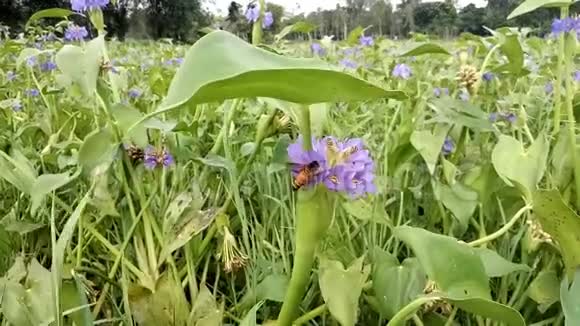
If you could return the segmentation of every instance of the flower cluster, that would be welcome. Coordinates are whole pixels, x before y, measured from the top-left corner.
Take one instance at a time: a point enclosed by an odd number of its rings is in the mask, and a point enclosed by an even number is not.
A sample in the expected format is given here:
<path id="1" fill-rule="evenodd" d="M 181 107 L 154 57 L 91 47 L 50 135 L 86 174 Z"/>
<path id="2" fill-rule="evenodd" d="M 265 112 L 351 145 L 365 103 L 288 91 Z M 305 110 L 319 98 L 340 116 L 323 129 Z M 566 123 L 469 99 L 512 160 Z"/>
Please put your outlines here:
<path id="1" fill-rule="evenodd" d="M 319 139 L 312 137 L 312 150 L 308 151 L 304 150 L 303 143 L 303 137 L 300 135 L 296 142 L 288 146 L 288 156 L 293 166 L 292 171 L 292 175 L 296 178 L 303 170 L 307 166 L 316 161 L 316 167 L 315 171 L 310 171 L 312 175 L 305 186 L 309 187 L 319 184 L 323 184 L 331 191 L 348 193 L 351 197 L 359 197 L 367 194 L 376 192 L 376 188 L 374 184 L 374 163 L 368 150 L 364 149 L 364 145 L 362 139 L 349 139 L 342 141 L 330 136 Z"/>
<path id="2" fill-rule="evenodd" d="M 449 94 L 449 89 L 447 88 L 443 88 L 435 87 L 433 91 L 434 96 L 438 98 L 444 95 L 448 96 Z"/>
<path id="3" fill-rule="evenodd" d="M 128 96 L 131 98 L 135 99 L 141 96 L 143 92 L 140 89 L 136 88 L 131 88 L 128 92 Z"/>
<path id="4" fill-rule="evenodd" d="M 74 25 L 76 24 L 72 24 L 70 25 L 69 25 L 65 32 L 64 36 L 65 40 L 70 41 L 81 41 L 88 37 L 88 32 L 86 28 L 82 26 Z"/>
<path id="5" fill-rule="evenodd" d="M 564 33 L 573 32 L 580 38 L 580 18 L 575 18 L 567 17 L 569 18 L 556 19 L 552 22 L 551 31 L 554 36 L 558 36 Z"/>
<path id="6" fill-rule="evenodd" d="M 442 146 L 442 147 L 441 151 L 444 156 L 447 156 L 454 152 L 455 148 L 455 143 L 451 137 L 447 136 Z"/>
<path id="7" fill-rule="evenodd" d="M 403 63 L 396 65 L 393 70 L 392 73 L 393 76 L 402 79 L 408 79 L 412 76 L 412 72 L 411 68 L 407 65 Z"/>
<path id="8" fill-rule="evenodd" d="M 312 43 L 311 45 L 311 49 L 312 53 L 318 56 L 324 56 L 326 51 L 325 50 L 320 43 Z"/>
<path id="9" fill-rule="evenodd" d="M 253 4 L 248 7 L 248 8 L 245 14 L 246 18 L 249 23 L 254 23 L 259 20 L 260 12 L 260 8 L 257 4 Z M 265 15 L 264 16 L 262 22 L 262 27 L 265 28 L 269 28 L 274 22 L 274 17 L 272 11 L 268 11 L 263 14 Z"/>
<path id="10" fill-rule="evenodd" d="M 144 153 L 144 157 L 143 159 L 145 168 L 152 170 L 158 166 L 167 167 L 171 166 L 174 162 L 174 158 L 165 148 L 158 150 L 150 145 L 145 148 Z"/>
<path id="11" fill-rule="evenodd" d="M 50 60 L 45 62 L 40 65 L 41 71 L 45 72 L 49 72 L 55 70 L 57 67 L 56 63 Z"/>
<path id="12" fill-rule="evenodd" d="M 497 122 L 498 118 L 506 121 L 510 123 L 511 124 L 515 123 L 517 119 L 517 115 L 515 113 L 511 112 L 506 113 L 502 112 L 501 113 L 493 112 L 489 114 L 489 121 L 493 123 Z"/>
<path id="13" fill-rule="evenodd" d="M 373 46 L 374 44 L 374 40 L 372 36 L 366 36 L 362 35 L 359 40 L 360 44 L 363 46 Z"/>
<path id="14" fill-rule="evenodd" d="M 71 0 L 71 6 L 72 10 L 79 12 L 97 9 L 106 7 L 109 3 L 109 0 Z"/>
<path id="15" fill-rule="evenodd" d="M 274 23 L 274 17 L 272 13 L 273 12 L 267 11 L 269 12 L 265 12 L 264 15 L 262 23 L 262 27 L 267 29 L 268 28 Z"/>

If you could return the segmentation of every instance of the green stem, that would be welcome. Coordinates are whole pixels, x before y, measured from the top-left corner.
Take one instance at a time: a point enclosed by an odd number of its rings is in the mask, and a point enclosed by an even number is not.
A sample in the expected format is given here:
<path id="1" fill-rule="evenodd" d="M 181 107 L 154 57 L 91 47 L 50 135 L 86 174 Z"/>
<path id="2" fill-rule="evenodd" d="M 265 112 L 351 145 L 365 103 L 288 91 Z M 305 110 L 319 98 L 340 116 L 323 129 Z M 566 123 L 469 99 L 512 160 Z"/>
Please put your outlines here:
<path id="1" fill-rule="evenodd" d="M 485 71 L 486 68 L 493 54 L 500 48 L 501 44 L 497 44 L 489 51 L 484 60 L 481 66 L 478 76 L 479 77 L 474 88 L 475 88 L 474 94 L 475 93 L 476 94 L 478 90 L 481 83 L 481 77 Z"/>
<path id="2" fill-rule="evenodd" d="M 561 112 L 561 89 L 563 69 L 563 64 L 565 33 L 561 33 L 558 38 L 558 56 L 557 61 L 556 84 L 554 90 L 555 103 L 554 104 L 554 113 L 553 130 L 555 136 L 560 132 Z M 568 7 L 561 7 L 561 18 L 563 19 L 568 16 Z"/>
<path id="3" fill-rule="evenodd" d="M 576 125 L 573 106 L 574 90 L 574 86 L 572 80 L 572 62 L 573 58 L 566 54 L 565 59 L 565 82 L 566 96 L 565 100 L 568 123 L 569 149 L 574 169 L 576 204 L 576 209 L 580 208 L 580 165 L 577 160 L 576 136 L 575 129 Z M 569 39 L 576 36 L 568 35 Z M 575 44 L 575 39 L 572 39 Z"/>
<path id="4" fill-rule="evenodd" d="M 265 1 L 263 0 L 259 0 L 259 4 L 260 10 L 258 19 L 254 22 L 253 26 L 252 35 L 252 44 L 256 46 L 262 43 L 263 32 L 262 27 L 262 23 L 265 10 Z"/>
<path id="5" fill-rule="evenodd" d="M 298 318 L 294 321 L 293 325 L 299 325 L 304 324 L 313 319 L 321 315 L 327 310 L 327 304 L 323 304 L 310 311 Z"/>
<path id="6" fill-rule="evenodd" d="M 405 325 L 405 321 L 411 317 L 422 305 L 432 301 L 440 300 L 440 297 L 434 296 L 424 296 L 416 299 L 400 310 L 389 322 L 387 326 Z"/>
<path id="7" fill-rule="evenodd" d="M 300 105 L 300 112 L 301 118 L 299 122 L 299 127 L 303 137 L 304 141 L 304 149 L 308 151 L 312 150 L 311 133 L 311 128 L 310 109 L 308 105 Z"/>
<path id="8" fill-rule="evenodd" d="M 518 220 L 523 214 L 533 207 L 530 205 L 526 205 L 519 210 L 512 218 L 512 219 L 501 228 L 495 232 L 477 240 L 468 243 L 469 246 L 474 247 L 481 245 L 494 240 L 498 238 L 507 232 Z"/>

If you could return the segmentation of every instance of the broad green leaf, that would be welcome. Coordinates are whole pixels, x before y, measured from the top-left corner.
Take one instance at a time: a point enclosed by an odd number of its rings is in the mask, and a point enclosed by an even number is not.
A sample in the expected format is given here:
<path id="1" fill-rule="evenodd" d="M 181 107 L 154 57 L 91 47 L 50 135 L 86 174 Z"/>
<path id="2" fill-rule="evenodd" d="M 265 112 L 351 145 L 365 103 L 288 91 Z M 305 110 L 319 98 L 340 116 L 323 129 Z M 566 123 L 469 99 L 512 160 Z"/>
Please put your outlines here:
<path id="1" fill-rule="evenodd" d="M 527 265 L 519 264 L 514 263 L 507 260 L 501 256 L 495 251 L 485 248 L 474 248 L 479 255 L 484 265 L 486 273 L 488 277 L 501 277 L 510 273 L 518 271 L 525 271 L 527 272 L 531 270 Z"/>
<path id="2" fill-rule="evenodd" d="M 411 143 L 413 146 L 420 154 L 423 158 L 431 174 L 433 174 L 446 136 L 449 129 L 449 127 L 445 125 L 437 125 L 434 132 L 428 130 L 414 131 L 411 136 Z"/>
<path id="3" fill-rule="evenodd" d="M 350 32 L 346 40 L 347 44 L 352 45 L 354 45 L 359 44 L 359 40 L 360 38 L 363 34 L 365 29 L 361 26 L 357 26 L 357 27 L 350 31 Z"/>
<path id="4" fill-rule="evenodd" d="M 3 294 L 1 299 L 2 315 L 10 325 L 26 326 L 38 326 L 40 323 L 35 317 L 30 308 L 26 305 L 28 296 L 24 287 L 20 283 L 0 278 L 0 287 L 4 290 L 0 293 Z"/>
<path id="5" fill-rule="evenodd" d="M 451 55 L 446 49 L 439 45 L 434 43 L 423 43 L 421 44 L 415 44 L 409 49 L 405 50 L 399 55 L 404 57 L 409 56 L 418 56 L 426 54 L 438 54 Z"/>
<path id="6" fill-rule="evenodd" d="M 450 186 L 443 184 L 438 184 L 437 190 L 438 196 L 445 207 L 451 211 L 456 219 L 458 220 L 462 229 L 461 233 L 467 229 L 470 219 L 478 205 L 478 195 L 475 191 L 460 183 L 457 182 Z"/>
<path id="7" fill-rule="evenodd" d="M 340 72 L 337 68 L 321 60 L 286 58 L 255 47 L 225 31 L 216 31 L 203 37 L 192 46 L 186 55 L 184 62 L 178 70 L 170 85 L 167 96 L 157 111 L 151 115 L 171 110 L 190 100 L 197 104 L 224 100 L 234 98 L 261 97 L 272 97 L 296 103 L 311 104 L 324 102 L 355 101 L 390 97 L 400 99 L 406 98 L 405 92 L 385 90 L 348 74 Z"/>
<path id="8" fill-rule="evenodd" d="M 305 21 L 300 21 L 291 25 L 285 26 L 279 33 L 274 36 L 275 41 L 278 42 L 291 33 L 309 33 L 316 29 L 316 25 L 313 24 Z"/>
<path id="9" fill-rule="evenodd" d="M 92 325 L 94 321 L 88 303 L 85 286 L 79 276 L 73 274 L 74 280 L 63 280 L 61 295 L 62 305 L 64 311 L 71 310 L 76 310 L 69 315 L 76 325 Z"/>
<path id="10" fill-rule="evenodd" d="M 516 310 L 501 304 L 491 301 L 489 282 L 483 263 L 475 249 L 464 243 L 459 243 L 456 239 L 427 231 L 423 229 L 404 226 L 394 229 L 394 234 L 409 245 L 421 263 L 430 280 L 434 281 L 443 294 L 437 294 L 445 298 L 464 310 L 506 323 L 510 326 L 525 326 L 524 320 Z"/>
<path id="11" fill-rule="evenodd" d="M 514 34 L 504 35 L 503 41 L 500 47 L 501 50 L 507 58 L 509 62 L 493 69 L 494 71 L 503 72 L 508 72 L 516 74 L 519 74 L 522 70 L 524 62 L 524 55 L 522 47 L 518 38 L 518 35 Z"/>
<path id="12" fill-rule="evenodd" d="M 488 120 L 488 115 L 484 112 L 476 105 L 472 103 L 448 97 L 444 97 L 434 100 L 428 104 L 430 108 L 434 110 L 436 114 L 432 121 L 442 123 L 464 126 L 473 130 L 490 132 L 494 130 L 493 124 Z"/>
<path id="13" fill-rule="evenodd" d="M 0 177 L 11 184 L 23 193 L 31 194 L 32 186 L 36 179 L 36 173 L 32 168 L 30 163 L 22 154 L 15 152 L 10 156 L 0 150 Z"/>
<path id="14" fill-rule="evenodd" d="M 569 150 L 570 146 L 570 139 L 567 127 L 563 128 L 559 134 L 554 148 L 550 157 L 552 178 L 554 179 L 555 186 L 560 189 L 564 189 L 573 179 L 573 169 L 572 154 Z"/>
<path id="15" fill-rule="evenodd" d="M 129 299 L 132 313 L 135 320 L 139 325 L 147 326 L 168 325 L 187 325 L 189 310 L 189 305 L 186 299 L 180 283 L 176 281 L 165 273 L 157 283 L 155 293 L 145 288 L 135 285 L 129 289 Z"/>
<path id="16" fill-rule="evenodd" d="M 560 294 L 560 299 L 565 317 L 566 326 L 580 325 L 580 269 L 577 269 L 575 273 L 574 280 L 571 286 L 569 281 L 570 281 L 568 277 L 564 277 L 561 283 Z"/>
<path id="17" fill-rule="evenodd" d="M 39 176 L 35 181 L 33 185 L 33 190 L 31 194 L 32 199 L 31 208 L 32 215 L 35 215 L 38 208 L 41 204 L 45 197 L 45 196 L 67 184 L 78 176 L 78 173 L 72 176 L 67 173 L 60 174 L 44 174 Z"/>
<path id="18" fill-rule="evenodd" d="M 28 273 L 26 281 L 26 287 L 28 299 L 28 306 L 34 315 L 36 320 L 39 320 L 42 324 L 46 324 L 54 318 L 54 305 L 52 284 L 50 271 L 41 266 L 37 260 L 33 259 L 28 267 Z"/>
<path id="19" fill-rule="evenodd" d="M 569 207 L 565 203 L 557 190 L 543 190 L 535 192 L 533 200 L 533 209 L 540 222 L 544 231 L 551 235 L 560 248 L 561 253 L 566 269 L 567 275 L 570 279 L 580 264 L 580 217 Z"/>
<path id="20" fill-rule="evenodd" d="M 230 160 L 218 155 L 209 153 L 205 158 L 198 158 L 196 159 L 202 163 L 202 164 L 213 167 L 223 168 L 230 172 L 234 171 L 235 167 L 234 163 Z"/>
<path id="21" fill-rule="evenodd" d="M 125 106 L 118 105 L 112 107 L 111 111 L 125 139 L 130 141 L 136 145 L 144 148 L 148 143 L 147 131 L 144 125 L 140 124 L 130 130 L 129 129 L 132 125 L 141 119 L 143 115 L 140 111 L 134 108 Z"/>
<path id="22" fill-rule="evenodd" d="M 332 316 L 343 326 L 354 326 L 358 317 L 358 304 L 362 289 L 367 279 L 370 272 L 369 266 L 363 267 L 363 257 L 356 259 L 346 271 L 341 262 L 328 260 L 323 258 L 320 263 L 319 282 L 321 293 L 328 308 Z"/>
<path id="23" fill-rule="evenodd" d="M 96 130 L 87 136 L 80 148 L 78 159 L 79 163 L 82 167 L 84 172 L 88 174 L 92 174 L 96 172 L 96 174 L 107 170 L 113 160 L 115 151 L 117 150 L 117 146 L 114 142 L 112 132 L 107 128 Z"/>
<path id="24" fill-rule="evenodd" d="M 375 248 L 373 260 L 372 279 L 373 289 L 382 315 L 388 319 L 390 319 L 399 311 L 417 297 L 422 294 L 426 284 L 426 277 L 418 261 L 414 258 L 408 258 L 400 265 L 395 257 L 378 248 Z"/>
<path id="25" fill-rule="evenodd" d="M 577 51 L 577 33 L 573 32 L 570 32 L 566 34 L 565 39 L 565 49 L 564 53 L 566 60 L 574 60 L 575 55 Z"/>
<path id="26" fill-rule="evenodd" d="M 83 47 L 67 44 L 62 47 L 55 56 L 55 61 L 59 69 L 68 80 L 78 85 L 85 96 L 89 97 L 93 96 L 97 86 L 97 80 L 102 62 L 104 43 L 104 36 L 99 36 L 89 42 Z"/>
<path id="27" fill-rule="evenodd" d="M 542 270 L 531 283 L 528 288 L 528 296 L 538 304 L 538 310 L 543 313 L 551 306 L 560 300 L 560 282 L 557 273 L 554 271 L 550 271 Z"/>
<path id="28" fill-rule="evenodd" d="M 65 18 L 73 14 L 74 14 L 74 12 L 70 10 L 61 8 L 48 8 L 50 9 L 46 9 L 35 12 L 28 20 L 24 28 L 28 28 L 32 23 L 44 18 Z"/>
<path id="29" fill-rule="evenodd" d="M 517 7 L 508 15 L 507 19 L 509 20 L 519 16 L 533 11 L 539 8 L 544 7 L 559 7 L 568 6 L 574 1 L 566 0 L 526 0 Z"/>
<path id="30" fill-rule="evenodd" d="M 549 150 L 549 144 L 545 136 L 540 135 L 526 151 L 520 142 L 514 138 L 506 135 L 501 135 L 498 142 L 494 148 L 492 154 L 492 162 L 496 171 L 506 184 L 512 186 L 516 185 L 528 199 L 531 199 L 532 193 L 536 190 L 537 184 L 541 179 L 545 171 L 547 158 Z"/>
<path id="31" fill-rule="evenodd" d="M 27 271 L 26 267 L 24 263 L 24 257 L 21 255 L 16 257 L 13 264 L 8 271 L 4 277 L 8 280 L 16 282 L 19 282 L 26 277 Z"/>
<path id="32" fill-rule="evenodd" d="M 257 317 L 257 312 L 260 308 L 263 305 L 264 301 L 260 301 L 260 302 L 254 305 L 251 310 L 247 313 L 245 317 L 240 324 L 240 326 L 256 326 L 258 325 L 256 321 Z"/>
<path id="33" fill-rule="evenodd" d="M 263 279 L 257 286 L 248 289 L 248 291 L 240 301 L 240 305 L 243 307 L 248 307 L 261 301 L 266 300 L 277 302 L 283 302 L 288 285 L 289 279 L 287 275 L 279 274 L 270 274 Z"/>
<path id="34" fill-rule="evenodd" d="M 341 205 L 345 210 L 349 214 L 362 221 L 370 221 L 381 224 L 391 224 L 391 222 L 385 214 L 386 213 L 382 213 L 382 215 L 376 214 L 373 210 L 372 203 L 365 199 L 356 199 L 358 200 L 343 201 Z"/>
<path id="35" fill-rule="evenodd" d="M 190 313 L 188 321 L 188 325 L 209 326 L 221 326 L 222 316 L 222 310 L 218 306 L 215 299 L 209 290 L 205 285 L 201 285 L 199 292 L 196 298 Z"/>

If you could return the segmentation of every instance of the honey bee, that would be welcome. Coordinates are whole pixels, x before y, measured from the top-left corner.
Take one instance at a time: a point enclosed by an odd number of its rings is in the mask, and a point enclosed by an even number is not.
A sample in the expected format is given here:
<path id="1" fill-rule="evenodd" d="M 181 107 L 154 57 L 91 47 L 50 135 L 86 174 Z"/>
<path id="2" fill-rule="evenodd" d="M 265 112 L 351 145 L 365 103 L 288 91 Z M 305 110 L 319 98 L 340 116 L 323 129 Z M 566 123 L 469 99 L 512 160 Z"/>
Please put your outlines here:
<path id="1" fill-rule="evenodd" d="M 320 166 L 316 160 L 312 162 L 303 166 L 295 177 L 292 181 L 292 186 L 295 191 L 298 190 L 309 183 L 312 179 L 318 172 Z"/>

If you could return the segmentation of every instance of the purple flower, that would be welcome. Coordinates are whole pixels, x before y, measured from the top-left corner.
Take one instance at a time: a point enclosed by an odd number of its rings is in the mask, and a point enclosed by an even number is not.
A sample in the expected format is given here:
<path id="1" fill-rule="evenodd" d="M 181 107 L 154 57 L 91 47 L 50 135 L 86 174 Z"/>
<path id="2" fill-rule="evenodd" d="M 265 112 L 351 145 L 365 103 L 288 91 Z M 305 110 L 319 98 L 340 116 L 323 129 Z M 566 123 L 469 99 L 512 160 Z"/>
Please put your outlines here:
<path id="1" fill-rule="evenodd" d="M 490 122 L 495 123 L 497 120 L 498 114 L 495 112 L 493 112 L 489 114 L 489 118 L 488 118 Z"/>
<path id="2" fill-rule="evenodd" d="M 274 18 L 272 12 L 268 11 L 269 12 L 265 12 L 264 15 L 262 23 L 262 27 L 266 29 L 270 27 L 274 22 Z"/>
<path id="3" fill-rule="evenodd" d="M 516 114 L 510 112 L 508 113 L 503 113 L 502 112 L 501 117 L 507 121 L 512 124 L 516 122 L 517 118 Z"/>
<path id="4" fill-rule="evenodd" d="M 343 50 L 344 57 L 345 56 L 351 56 L 355 55 L 355 56 L 359 54 L 360 49 L 355 47 L 356 48 L 347 48 Z"/>
<path id="5" fill-rule="evenodd" d="M 338 63 L 345 68 L 352 69 L 357 69 L 358 67 L 358 63 L 357 63 L 353 60 L 346 58 L 344 58 Z"/>
<path id="6" fill-rule="evenodd" d="M 455 148 L 455 144 L 452 138 L 448 136 L 447 136 L 443 144 L 441 151 L 444 156 L 450 155 L 454 150 Z"/>
<path id="7" fill-rule="evenodd" d="M 556 19 L 552 22 L 551 31 L 554 36 L 558 36 L 563 33 L 571 32 L 577 28 L 577 20 L 569 17 L 568 18 L 560 19 Z"/>
<path id="8" fill-rule="evenodd" d="M 550 82 L 546 83 L 544 87 L 545 93 L 547 94 L 551 94 L 553 91 L 553 84 L 550 80 Z"/>
<path id="9" fill-rule="evenodd" d="M 173 65 L 181 65 L 183 63 L 184 59 L 182 58 L 171 58 L 166 61 L 165 64 L 170 66 Z"/>
<path id="10" fill-rule="evenodd" d="M 325 55 L 325 50 L 322 46 L 321 44 L 317 43 L 312 43 L 311 45 L 311 49 L 312 53 L 316 55 L 321 56 Z"/>
<path id="11" fill-rule="evenodd" d="M 103 8 L 107 6 L 109 2 L 109 0 L 71 0 L 71 6 L 72 10 L 79 12 L 97 9 L 99 8 Z"/>
<path id="12" fill-rule="evenodd" d="M 20 100 L 14 100 L 12 103 L 12 109 L 14 112 L 18 112 L 22 111 L 22 104 Z"/>
<path id="13" fill-rule="evenodd" d="M 435 87 L 433 91 L 434 96 L 440 98 L 442 94 L 447 95 L 449 95 L 449 89 L 447 88 L 443 88 Z"/>
<path id="14" fill-rule="evenodd" d="M 485 81 L 489 82 L 494 78 L 494 74 L 490 72 L 486 72 L 482 75 L 482 79 Z"/>
<path id="15" fill-rule="evenodd" d="M 152 170 L 159 166 L 168 167 L 174 163 L 174 158 L 165 148 L 161 150 L 156 150 L 152 145 L 148 145 L 144 151 L 144 165 L 146 169 Z"/>
<path id="16" fill-rule="evenodd" d="M 373 46 L 374 44 L 374 40 L 372 36 L 366 36 L 362 35 L 359 40 L 360 44 L 363 46 Z"/>
<path id="17" fill-rule="evenodd" d="M 25 94 L 30 97 L 36 97 L 40 95 L 40 91 L 37 89 L 31 88 L 33 89 L 29 89 L 25 90 Z"/>
<path id="18" fill-rule="evenodd" d="M 26 58 L 26 64 L 28 67 L 32 67 L 36 66 L 37 62 L 37 57 L 35 56 L 28 56 L 30 57 Z"/>
<path id="19" fill-rule="evenodd" d="M 87 37 L 88 36 L 88 32 L 86 28 L 82 26 L 78 26 L 74 24 L 72 24 L 66 29 L 64 37 L 68 41 L 81 41 Z"/>
<path id="20" fill-rule="evenodd" d="M 312 137 L 312 143 L 313 149 L 309 151 L 304 150 L 303 142 L 305 142 L 301 134 L 297 139 L 295 143 L 290 144 L 287 149 L 288 157 L 292 165 L 292 176 L 296 177 L 304 167 L 316 161 L 318 167 L 310 181 L 305 187 L 309 187 L 314 185 L 323 181 L 328 174 L 328 168 L 325 153 L 325 146 L 322 141 Z"/>
<path id="21" fill-rule="evenodd" d="M 54 70 L 58 67 L 57 66 L 54 62 L 49 60 L 41 64 L 40 69 L 41 67 L 41 71 L 45 72 L 49 72 Z"/>
<path id="22" fill-rule="evenodd" d="M 14 71 L 9 71 L 6 73 L 6 77 L 7 81 L 11 82 L 12 81 L 17 77 L 16 73 L 12 72 Z"/>
<path id="23" fill-rule="evenodd" d="M 253 23 L 255 23 L 258 19 L 260 14 L 260 10 L 258 6 L 256 5 L 250 5 L 247 10 L 245 14 L 246 17 L 248 22 Z"/>
<path id="24" fill-rule="evenodd" d="M 464 89 L 460 91 L 459 98 L 463 101 L 469 101 L 470 97 L 470 94 Z"/>
<path id="25" fill-rule="evenodd" d="M 407 65 L 403 63 L 401 64 L 397 64 L 394 68 L 392 72 L 392 75 L 399 78 L 404 79 L 408 79 L 411 77 L 412 73 L 411 68 Z"/>
<path id="26" fill-rule="evenodd" d="M 578 71 L 575 71 L 573 75 L 573 79 L 577 82 L 580 82 L 580 70 L 576 70 Z"/>
<path id="27" fill-rule="evenodd" d="M 128 91 L 128 96 L 134 99 L 135 99 L 141 96 L 142 95 L 142 91 L 140 89 L 136 88 L 133 88 Z"/>
<path id="28" fill-rule="evenodd" d="M 346 192 L 352 197 L 359 197 L 365 194 L 372 193 L 376 193 L 376 188 L 374 184 L 374 162 L 370 156 L 370 152 L 364 148 L 364 142 L 360 139 L 348 139 L 342 142 L 332 137 L 327 137 L 322 141 L 326 147 L 326 158 L 330 167 L 328 175 L 323 182 L 329 190 Z"/>

